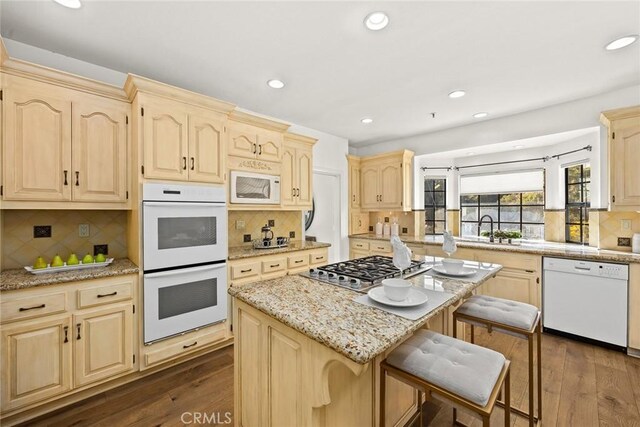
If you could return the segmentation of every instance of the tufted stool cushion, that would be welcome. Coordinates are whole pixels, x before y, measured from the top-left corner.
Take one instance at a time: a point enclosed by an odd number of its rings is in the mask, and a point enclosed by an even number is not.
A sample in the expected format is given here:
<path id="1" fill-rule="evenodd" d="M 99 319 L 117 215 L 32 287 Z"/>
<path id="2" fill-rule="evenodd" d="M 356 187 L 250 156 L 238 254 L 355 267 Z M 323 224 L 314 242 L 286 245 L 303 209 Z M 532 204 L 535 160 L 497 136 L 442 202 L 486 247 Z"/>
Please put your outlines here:
<path id="1" fill-rule="evenodd" d="M 504 356 L 498 352 L 433 332 L 421 329 L 415 332 L 414 336 L 398 347 L 387 357 L 387 363 L 401 370 L 423 379 L 432 384 L 447 390 L 481 406 L 486 406 L 506 360 Z"/>
<path id="2" fill-rule="evenodd" d="M 471 297 L 460 306 L 456 311 L 458 313 L 501 324 L 507 325 L 528 331 L 532 329 L 538 315 L 538 308 L 529 304 L 504 299 L 481 295 L 477 295 Z M 474 323 L 464 319 L 458 319 L 465 322 Z"/>

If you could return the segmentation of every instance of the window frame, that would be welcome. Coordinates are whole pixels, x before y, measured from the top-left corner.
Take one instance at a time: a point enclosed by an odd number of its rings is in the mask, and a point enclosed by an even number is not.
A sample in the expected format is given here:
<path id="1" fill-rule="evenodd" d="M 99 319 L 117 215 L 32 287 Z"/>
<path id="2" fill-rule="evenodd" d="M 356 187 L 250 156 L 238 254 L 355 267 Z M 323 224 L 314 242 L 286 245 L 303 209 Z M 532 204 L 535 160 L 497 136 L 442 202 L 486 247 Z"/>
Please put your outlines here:
<path id="1" fill-rule="evenodd" d="M 589 162 L 579 163 L 564 168 L 565 219 L 565 242 L 585 245 L 589 245 L 589 237 L 585 240 L 585 226 L 589 229 L 590 196 L 585 201 L 585 185 L 590 187 L 591 168 Z M 580 189 L 580 202 L 569 202 L 569 188 L 577 185 Z M 580 165 L 580 181 L 569 183 L 569 169 Z M 570 208 L 579 208 L 580 212 L 580 223 L 570 222 Z M 570 228 L 573 226 L 580 226 L 580 241 L 571 240 L 570 235 Z M 584 172 L 585 166 L 589 166 L 589 179 L 585 181 L 585 174 Z"/>
<path id="2" fill-rule="evenodd" d="M 462 237 L 463 224 L 474 224 L 478 225 L 481 217 L 481 208 L 497 208 L 497 220 L 494 220 L 494 231 L 502 229 L 501 225 L 508 225 L 510 229 L 516 228 L 523 234 L 523 226 L 530 225 L 541 225 L 543 230 L 543 235 L 542 239 L 544 239 L 544 212 L 546 199 L 546 195 L 544 189 L 539 191 L 526 191 L 522 192 L 506 193 L 476 194 L 460 194 L 460 228 Z M 543 218 L 541 222 L 537 222 L 523 221 L 523 208 L 528 207 L 538 207 L 542 208 L 543 214 Z M 506 207 L 515 207 L 519 208 L 519 222 L 507 221 L 501 221 L 501 209 Z M 542 203 L 532 204 L 523 204 L 523 194 L 530 193 L 542 193 Z M 475 207 L 477 210 L 478 220 L 464 220 L 462 212 L 464 207 Z M 501 204 L 501 197 L 510 194 L 519 194 L 519 204 Z M 497 196 L 497 202 L 494 204 L 481 203 L 481 196 Z M 463 203 L 463 196 L 474 196 L 478 198 L 475 204 Z M 480 230 L 475 234 L 479 236 Z"/>
<path id="3" fill-rule="evenodd" d="M 433 195 L 432 200 L 435 202 L 431 205 L 426 205 L 426 196 L 424 199 L 425 223 L 425 235 L 441 235 L 444 233 L 436 233 L 436 223 L 442 223 L 443 226 L 442 230 L 446 230 L 447 224 L 447 177 L 426 176 L 424 179 L 425 184 L 424 189 L 424 193 L 430 192 Z M 439 180 L 443 181 L 444 187 L 442 190 L 427 190 L 426 180 Z M 444 220 L 439 220 L 435 219 L 435 211 L 441 208 L 444 209 Z M 434 219 L 432 220 L 427 219 L 427 209 L 433 209 Z M 442 194 L 443 205 L 438 205 L 436 201 L 436 194 Z M 433 233 L 427 233 L 427 226 L 428 224 L 432 225 Z"/>

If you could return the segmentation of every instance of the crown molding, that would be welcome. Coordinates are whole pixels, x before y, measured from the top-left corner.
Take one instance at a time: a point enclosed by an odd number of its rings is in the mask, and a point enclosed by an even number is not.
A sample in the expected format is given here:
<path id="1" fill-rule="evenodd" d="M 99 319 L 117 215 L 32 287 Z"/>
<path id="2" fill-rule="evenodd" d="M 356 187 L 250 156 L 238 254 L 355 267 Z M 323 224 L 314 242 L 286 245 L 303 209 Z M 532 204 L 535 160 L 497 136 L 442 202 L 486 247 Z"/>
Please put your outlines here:
<path id="1" fill-rule="evenodd" d="M 610 122 L 613 121 L 626 118 L 638 116 L 640 115 L 640 106 L 633 106 L 611 110 L 605 111 L 601 113 L 600 119 L 603 124 L 610 126 Z"/>
<path id="2" fill-rule="evenodd" d="M 160 96 L 212 110 L 225 114 L 228 114 L 237 107 L 233 104 L 187 90 L 183 89 L 140 76 L 132 74 L 128 74 L 124 87 L 124 91 L 129 100 L 132 102 L 138 92 L 146 93 Z"/>
<path id="3" fill-rule="evenodd" d="M 307 144 L 313 146 L 317 141 L 317 139 L 306 136 L 293 133 L 289 132 L 288 132 L 284 134 L 284 139 L 287 141 L 294 141 L 294 142 Z"/>
<path id="4" fill-rule="evenodd" d="M 238 122 L 252 125 L 280 132 L 286 132 L 290 126 L 289 124 L 283 123 L 257 116 L 242 111 L 234 110 L 229 115 L 229 119 Z"/>

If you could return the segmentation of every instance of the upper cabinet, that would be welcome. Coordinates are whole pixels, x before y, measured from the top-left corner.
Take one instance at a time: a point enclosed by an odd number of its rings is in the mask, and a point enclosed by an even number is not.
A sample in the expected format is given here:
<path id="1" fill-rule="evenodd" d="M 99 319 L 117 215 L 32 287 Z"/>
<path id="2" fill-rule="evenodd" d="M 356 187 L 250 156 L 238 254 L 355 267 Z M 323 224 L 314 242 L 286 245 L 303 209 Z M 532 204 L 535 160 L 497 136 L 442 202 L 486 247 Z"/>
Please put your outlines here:
<path id="1" fill-rule="evenodd" d="M 361 195 L 360 200 L 361 208 L 368 210 L 400 210 L 407 211 L 411 210 L 412 182 L 412 165 L 413 153 L 407 150 L 378 155 L 361 159 L 360 166 Z M 354 184 L 350 182 L 352 189 Z"/>
<path id="2" fill-rule="evenodd" d="M 142 179 L 151 179 L 208 183 L 224 183 L 226 167 L 227 114 L 235 107 L 230 104 L 134 75 L 129 75 L 124 87 L 132 102 L 135 114 L 137 156 Z"/>
<path id="3" fill-rule="evenodd" d="M 640 106 L 626 108 L 603 112 L 600 120 L 608 127 L 608 164 L 610 188 L 610 210 L 635 211 L 640 210 L 640 159 Z"/>
<path id="4" fill-rule="evenodd" d="M 359 209 L 361 204 L 361 168 L 360 159 L 354 156 L 347 156 L 349 171 L 349 201 L 351 209 Z"/>
<path id="5" fill-rule="evenodd" d="M 61 201 L 111 203 L 122 208 L 127 202 L 128 191 L 127 166 L 129 104 L 122 101 L 93 95 L 38 81 L 3 74 L 3 172 L 3 200 L 8 201 L 57 202 Z M 72 209 L 78 205 L 68 205 Z"/>
<path id="6" fill-rule="evenodd" d="M 281 175 L 281 203 L 283 207 L 294 207 L 297 209 L 308 210 L 312 208 L 313 180 L 313 175 L 312 148 L 316 141 L 315 139 L 289 133 L 284 135 Z"/>
<path id="7" fill-rule="evenodd" d="M 282 160 L 283 148 L 283 133 L 288 129 L 288 125 L 240 112 L 234 111 L 230 116 L 229 128 L 228 151 L 228 155 L 239 158 L 260 160 L 266 162 L 279 162 Z"/>

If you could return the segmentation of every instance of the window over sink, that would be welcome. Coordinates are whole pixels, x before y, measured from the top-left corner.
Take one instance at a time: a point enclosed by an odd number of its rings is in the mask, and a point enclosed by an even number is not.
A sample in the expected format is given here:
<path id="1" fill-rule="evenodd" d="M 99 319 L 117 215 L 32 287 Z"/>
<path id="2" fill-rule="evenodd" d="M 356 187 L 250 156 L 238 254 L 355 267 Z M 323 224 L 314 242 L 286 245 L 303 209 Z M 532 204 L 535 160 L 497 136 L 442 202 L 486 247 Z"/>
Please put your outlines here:
<path id="1" fill-rule="evenodd" d="M 589 240 L 589 235 L 590 181 L 590 164 L 586 163 L 565 167 L 565 229 L 566 241 L 572 243 L 588 244 Z"/>
<path id="2" fill-rule="evenodd" d="M 425 221 L 425 234 L 430 235 L 442 234 L 446 227 L 446 178 L 425 178 L 424 195 Z"/>

